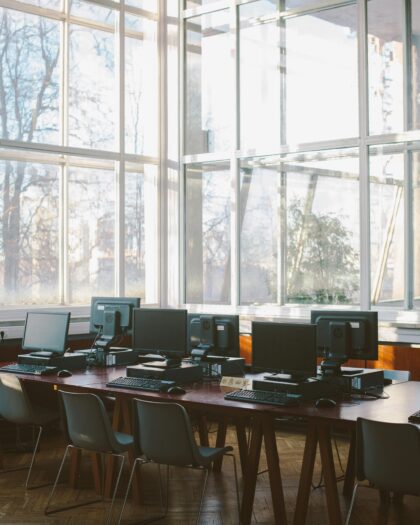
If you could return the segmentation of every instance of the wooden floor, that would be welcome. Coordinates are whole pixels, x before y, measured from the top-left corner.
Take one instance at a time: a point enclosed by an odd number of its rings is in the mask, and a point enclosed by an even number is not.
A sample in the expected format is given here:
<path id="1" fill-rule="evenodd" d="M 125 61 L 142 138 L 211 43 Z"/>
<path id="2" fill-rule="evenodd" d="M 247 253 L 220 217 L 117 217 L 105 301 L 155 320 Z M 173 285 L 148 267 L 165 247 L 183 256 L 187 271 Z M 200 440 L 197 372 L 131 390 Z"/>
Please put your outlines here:
<path id="1" fill-rule="evenodd" d="M 38 524 L 65 525 L 102 524 L 107 507 L 103 502 L 47 517 L 42 514 L 51 486 L 28 491 L 24 491 L 23 484 L 26 474 L 25 470 L 0 474 L 0 521 L 1 525 L 14 524 Z M 159 523 L 170 525 L 186 525 L 195 523 L 201 486 L 202 472 L 176 468 L 170 468 L 169 510 L 168 517 Z M 233 471 L 230 458 L 226 458 L 222 474 L 211 473 L 200 523 L 210 525 L 232 525 L 238 523 L 235 496 Z M 361 488 L 359 492 L 351 524 L 358 525 L 390 524 L 388 525 L 420 524 L 420 498 L 406 497 L 403 505 L 391 505 L 387 514 L 379 512 L 379 497 L 376 490 Z M 304 434 L 297 429 L 280 428 L 277 437 L 287 510 L 288 523 L 292 523 L 304 443 Z M 140 506 L 128 502 L 123 522 L 128 525 L 144 518 L 156 515 L 159 511 L 159 499 L 157 465 L 148 465 L 143 468 L 144 503 Z M 34 470 L 33 481 L 38 484 L 53 481 L 65 446 L 58 431 L 50 431 L 44 440 Z M 55 502 L 58 506 L 76 501 L 84 501 L 95 496 L 92 486 L 89 456 L 85 456 L 83 463 L 79 490 L 73 491 L 64 483 L 60 484 Z M 271 498 L 267 473 L 262 473 L 258 479 L 254 510 L 254 524 L 272 524 Z M 307 524 L 322 525 L 327 523 L 323 487 L 312 490 Z M 28 463 L 29 453 L 6 453 L 5 458 L 5 468 Z M 344 464 L 348 447 L 345 436 L 337 438 L 341 459 Z M 319 482 L 321 474 L 318 460 L 313 481 L 316 486 Z M 113 523 L 115 523 L 123 501 L 119 498 L 116 505 Z M 344 517 L 349 503 L 342 497 L 341 504 Z M 228 432 L 228 442 L 235 447 L 234 432 Z M 265 469 L 265 459 L 262 453 L 260 471 Z M 127 481 L 127 472 L 125 472 L 122 486 L 124 491 Z M 336 455 L 337 473 L 341 470 Z M 214 442 L 215 436 L 213 432 L 210 439 Z"/>

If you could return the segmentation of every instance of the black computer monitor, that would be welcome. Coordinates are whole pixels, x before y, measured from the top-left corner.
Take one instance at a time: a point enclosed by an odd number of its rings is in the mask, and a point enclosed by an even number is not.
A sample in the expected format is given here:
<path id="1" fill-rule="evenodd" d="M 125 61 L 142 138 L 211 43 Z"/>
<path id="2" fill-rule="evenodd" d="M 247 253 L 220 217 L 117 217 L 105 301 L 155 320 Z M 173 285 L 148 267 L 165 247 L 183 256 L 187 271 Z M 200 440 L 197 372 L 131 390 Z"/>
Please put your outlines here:
<path id="1" fill-rule="evenodd" d="M 70 319 L 70 312 L 60 312 L 32 311 L 27 313 L 22 344 L 22 350 L 29 350 L 35 354 L 49 356 L 63 355 L 65 352 Z"/>
<path id="2" fill-rule="evenodd" d="M 148 354 L 159 354 L 168 358 L 179 359 L 187 355 L 187 310 L 183 309 L 160 309 L 140 308 L 134 310 L 133 323 L 133 350 L 143 355 Z"/>
<path id="3" fill-rule="evenodd" d="M 317 354 L 325 359 L 321 364 L 321 368 L 324 373 L 341 374 L 341 364 L 350 359 L 376 360 L 378 356 L 378 312 L 368 311 L 319 310 L 311 311 L 311 323 L 317 324 Z"/>
<path id="4" fill-rule="evenodd" d="M 117 335 L 121 333 L 127 334 L 131 333 L 132 325 L 132 317 L 134 308 L 140 307 L 140 298 L 124 297 L 92 297 L 91 301 L 90 324 L 90 333 L 96 333 L 101 332 L 105 335 Z"/>
<path id="5" fill-rule="evenodd" d="M 273 379 L 303 379 L 316 376 L 316 327 L 311 324 L 283 323 L 268 322 L 252 322 L 252 364 L 254 372 L 272 372 L 272 376 L 266 376 Z"/>
<path id="6" fill-rule="evenodd" d="M 240 357 L 239 338 L 239 315 L 207 314 L 189 314 L 188 319 L 188 333 L 189 349 L 191 354 L 197 356 L 202 357 L 208 355 L 231 357 Z"/>

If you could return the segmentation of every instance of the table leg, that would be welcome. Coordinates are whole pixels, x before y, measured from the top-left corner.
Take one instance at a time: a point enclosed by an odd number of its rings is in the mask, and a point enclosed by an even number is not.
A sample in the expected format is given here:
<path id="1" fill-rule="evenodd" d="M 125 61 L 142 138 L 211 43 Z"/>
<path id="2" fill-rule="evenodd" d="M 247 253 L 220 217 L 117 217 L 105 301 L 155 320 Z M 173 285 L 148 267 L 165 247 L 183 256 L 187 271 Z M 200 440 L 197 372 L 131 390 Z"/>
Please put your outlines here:
<path id="1" fill-rule="evenodd" d="M 294 518 L 294 525 L 304 525 L 306 519 L 310 492 L 316 454 L 318 439 L 318 435 L 316 426 L 314 423 L 310 423 L 308 427 L 302 465 L 295 511 Z"/>
<path id="2" fill-rule="evenodd" d="M 255 418 L 252 423 L 251 438 L 248 456 L 246 472 L 244 479 L 244 484 L 241 509 L 241 525 L 250 525 L 252 516 L 252 512 L 257 478 L 258 469 L 261 451 L 262 437 L 262 424 L 260 418 Z"/>
<path id="3" fill-rule="evenodd" d="M 264 439 L 267 461 L 274 514 L 275 524 L 286 524 L 287 520 L 284 499 L 283 488 L 280 469 L 279 461 L 273 417 L 268 415 L 264 415 L 263 420 L 263 431 Z"/>
<path id="4" fill-rule="evenodd" d="M 353 490 L 355 478 L 356 449 L 356 435 L 355 430 L 352 429 L 351 432 L 350 446 L 349 450 L 343 488 L 343 495 L 347 497 L 351 497 Z"/>
<path id="5" fill-rule="evenodd" d="M 91 454 L 92 468 L 94 483 L 96 493 L 100 495 L 102 494 L 102 461 L 101 454 L 93 452 Z"/>
<path id="6" fill-rule="evenodd" d="M 238 419 L 235 424 L 236 426 L 237 441 L 238 445 L 242 473 L 244 477 L 246 470 L 248 451 L 248 445 L 246 433 L 246 422 L 242 419 Z"/>
<path id="7" fill-rule="evenodd" d="M 338 495 L 338 491 L 331 442 L 330 426 L 323 424 L 318 424 L 318 438 L 323 471 L 325 480 L 325 491 L 329 521 L 330 525 L 342 525 L 342 519 Z"/>
<path id="8" fill-rule="evenodd" d="M 217 448 L 221 448 L 225 446 L 227 430 L 227 423 L 225 418 L 220 418 L 218 426 L 216 445 Z M 213 471 L 220 472 L 222 467 L 223 456 L 216 460 L 213 464 Z"/>
<path id="9" fill-rule="evenodd" d="M 203 415 L 199 415 L 198 422 L 198 428 L 201 446 L 208 447 L 209 447 L 209 440 L 208 435 L 207 420 L 206 416 Z"/>
<path id="10" fill-rule="evenodd" d="M 71 487 L 75 489 L 77 488 L 78 479 L 79 475 L 80 468 L 81 454 L 81 449 L 71 448 L 70 453 L 70 463 L 69 482 Z"/>

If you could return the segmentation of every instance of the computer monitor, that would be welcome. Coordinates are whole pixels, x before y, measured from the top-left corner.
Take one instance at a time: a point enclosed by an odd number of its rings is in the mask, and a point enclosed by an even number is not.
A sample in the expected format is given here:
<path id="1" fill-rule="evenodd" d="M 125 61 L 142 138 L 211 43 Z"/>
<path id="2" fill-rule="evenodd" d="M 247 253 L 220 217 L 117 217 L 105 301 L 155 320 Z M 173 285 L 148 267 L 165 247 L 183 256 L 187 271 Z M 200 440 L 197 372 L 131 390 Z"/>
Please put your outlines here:
<path id="1" fill-rule="evenodd" d="M 124 297 L 92 297 L 91 301 L 90 324 L 90 332 L 98 334 L 95 344 L 107 351 L 118 335 L 127 335 L 131 333 L 132 325 L 133 309 L 140 307 L 140 298 Z"/>
<path id="2" fill-rule="evenodd" d="M 298 380 L 316 376 L 316 327 L 311 324 L 283 323 L 271 322 L 252 322 L 252 364 L 254 372 L 271 372 L 272 375 L 264 377 L 272 379 L 286 379 Z"/>
<path id="3" fill-rule="evenodd" d="M 317 355 L 324 358 L 321 367 L 322 373 L 333 374 L 341 374 L 341 364 L 350 359 L 374 360 L 378 359 L 378 312 L 368 311 L 319 310 L 311 311 L 311 323 L 317 324 Z"/>
<path id="4" fill-rule="evenodd" d="M 239 315 L 205 314 L 189 314 L 188 319 L 188 337 L 190 353 L 194 356 L 203 357 L 207 355 L 211 355 L 229 357 L 239 357 L 240 353 L 239 348 Z"/>
<path id="5" fill-rule="evenodd" d="M 187 353 L 187 310 L 183 309 L 159 309 L 142 308 L 134 310 L 133 323 L 133 350 L 143 355 L 148 354 L 159 354 L 171 359 L 182 359 Z"/>
<path id="6" fill-rule="evenodd" d="M 27 313 L 22 344 L 22 350 L 30 350 L 32 354 L 41 356 L 50 357 L 64 354 L 66 349 L 66 345 L 70 319 L 70 312 L 58 312 L 32 311 Z"/>

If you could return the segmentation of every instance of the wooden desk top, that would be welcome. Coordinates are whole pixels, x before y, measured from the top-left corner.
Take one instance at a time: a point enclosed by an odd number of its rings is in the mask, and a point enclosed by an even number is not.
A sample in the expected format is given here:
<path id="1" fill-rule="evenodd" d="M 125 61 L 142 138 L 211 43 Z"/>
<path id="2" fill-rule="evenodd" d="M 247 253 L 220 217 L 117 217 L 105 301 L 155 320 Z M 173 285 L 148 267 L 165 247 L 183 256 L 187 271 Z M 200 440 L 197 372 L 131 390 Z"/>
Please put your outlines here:
<path id="1" fill-rule="evenodd" d="M 387 386 L 385 392 L 389 395 L 388 399 L 363 399 L 339 403 L 333 408 L 316 408 L 313 401 L 304 403 L 298 406 L 286 407 L 230 401 L 224 399 L 224 394 L 230 390 L 221 388 L 217 382 L 204 382 L 186 386 L 186 395 L 175 395 L 111 387 L 107 387 L 106 383 L 120 376 L 125 376 L 125 366 L 103 368 L 95 368 L 84 371 L 73 371 L 73 376 L 66 378 L 59 378 L 55 375 L 39 376 L 21 376 L 22 380 L 40 383 L 53 384 L 58 387 L 80 389 L 103 394 L 164 401 L 168 400 L 178 402 L 188 408 L 200 410 L 204 409 L 210 413 L 250 416 L 259 413 L 269 413 L 275 417 L 290 416 L 352 424 L 360 417 L 389 422 L 407 422 L 408 416 L 420 409 L 420 382 L 414 381 Z"/>

